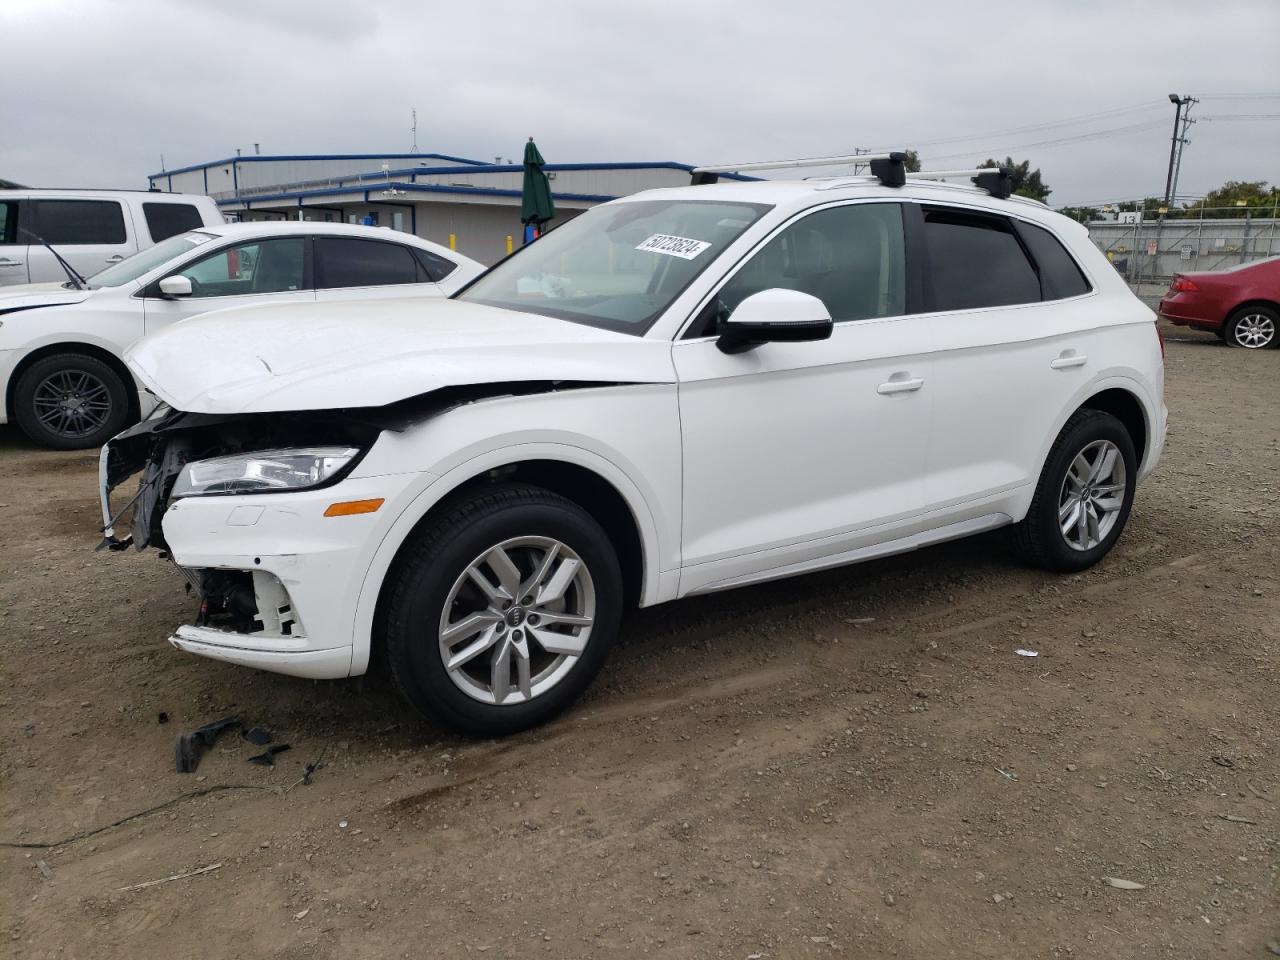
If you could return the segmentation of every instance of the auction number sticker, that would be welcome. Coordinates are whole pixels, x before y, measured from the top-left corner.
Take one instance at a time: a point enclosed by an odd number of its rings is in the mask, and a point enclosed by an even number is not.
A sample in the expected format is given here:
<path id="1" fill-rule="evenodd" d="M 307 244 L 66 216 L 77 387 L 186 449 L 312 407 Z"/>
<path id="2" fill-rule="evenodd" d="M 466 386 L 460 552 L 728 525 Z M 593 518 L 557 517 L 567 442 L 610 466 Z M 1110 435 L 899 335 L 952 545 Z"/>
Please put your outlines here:
<path id="1" fill-rule="evenodd" d="M 710 247 L 711 243 L 683 237 L 668 235 L 655 234 L 646 239 L 635 248 L 636 250 L 653 252 L 688 260 L 692 260 Z"/>

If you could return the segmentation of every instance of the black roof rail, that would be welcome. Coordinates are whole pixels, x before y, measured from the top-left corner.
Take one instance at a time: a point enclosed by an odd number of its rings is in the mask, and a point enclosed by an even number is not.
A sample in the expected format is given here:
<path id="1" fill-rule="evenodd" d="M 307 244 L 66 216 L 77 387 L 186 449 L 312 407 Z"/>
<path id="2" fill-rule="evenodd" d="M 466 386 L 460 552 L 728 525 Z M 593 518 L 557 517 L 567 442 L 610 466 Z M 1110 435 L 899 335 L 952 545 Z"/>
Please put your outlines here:
<path id="1" fill-rule="evenodd" d="M 1012 194 L 1012 168 L 1005 166 L 1000 167 L 934 171 L 922 171 L 911 175 L 917 179 L 933 179 L 940 180 L 967 177 L 979 188 L 999 199 L 1008 199 Z"/>

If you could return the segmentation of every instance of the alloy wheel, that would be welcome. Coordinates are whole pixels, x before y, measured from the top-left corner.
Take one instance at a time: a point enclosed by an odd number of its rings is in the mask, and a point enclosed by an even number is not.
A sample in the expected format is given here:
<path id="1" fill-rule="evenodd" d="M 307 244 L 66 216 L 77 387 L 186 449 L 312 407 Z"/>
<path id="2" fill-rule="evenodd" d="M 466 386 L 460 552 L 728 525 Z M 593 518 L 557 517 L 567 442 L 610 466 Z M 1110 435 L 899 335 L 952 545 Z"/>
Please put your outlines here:
<path id="1" fill-rule="evenodd" d="M 1262 313 L 1252 313 L 1241 317 L 1235 322 L 1232 335 L 1238 345 L 1248 349 L 1258 349 L 1270 346 L 1276 335 L 1276 326 L 1272 318 Z"/>
<path id="2" fill-rule="evenodd" d="M 553 538 L 530 536 L 502 541 L 475 558 L 455 580 L 444 605 L 439 624 L 439 652 L 450 680 L 470 697 L 488 704 L 503 705 L 526 702 L 550 690 L 570 672 L 587 647 L 595 614 L 595 587 L 585 562 L 570 547 Z"/>
<path id="3" fill-rule="evenodd" d="M 1068 468 L 1060 490 L 1058 516 L 1061 533 L 1069 547 L 1078 551 L 1092 550 L 1104 541 L 1115 526 L 1124 504 L 1127 486 L 1125 461 L 1119 446 L 1108 440 L 1097 440 L 1084 447 L 1075 457 Z"/>
<path id="4" fill-rule="evenodd" d="M 89 436 L 102 428 L 108 421 L 112 412 L 112 402 L 108 386 L 94 374 L 83 370 L 67 369 L 51 373 L 36 386 L 33 396 L 33 404 L 36 417 L 43 426 L 59 437 L 73 439 Z"/>

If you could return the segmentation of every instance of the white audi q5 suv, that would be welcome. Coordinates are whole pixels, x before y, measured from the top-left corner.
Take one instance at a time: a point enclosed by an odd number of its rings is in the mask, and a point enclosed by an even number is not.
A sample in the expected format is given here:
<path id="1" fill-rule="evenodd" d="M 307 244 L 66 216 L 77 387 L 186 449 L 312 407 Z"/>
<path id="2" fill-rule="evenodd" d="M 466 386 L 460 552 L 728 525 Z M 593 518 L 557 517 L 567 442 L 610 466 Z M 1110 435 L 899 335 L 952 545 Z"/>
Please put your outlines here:
<path id="1" fill-rule="evenodd" d="M 574 701 L 604 663 L 625 609 L 875 558 L 1007 525 L 1026 558 L 1053 571 L 1078 571 L 1102 559 L 1123 531 L 1138 483 L 1154 468 L 1164 443 L 1163 352 L 1151 311 L 1135 298 L 1078 224 L 1008 192 L 1008 172 L 988 171 L 972 186 L 903 177 L 900 154 L 876 160 L 873 177 L 718 183 L 650 191 L 596 207 L 519 251 L 448 300 L 313 303 L 242 308 L 178 324 L 134 345 L 126 360 L 164 406 L 103 448 L 101 478 L 106 544 L 164 547 L 201 595 L 198 617 L 169 638 L 182 651 L 314 679 L 361 675 L 379 655 L 407 700 L 434 720 L 478 735 L 512 732 L 544 721 Z M 132 500 L 111 490 L 141 471 Z M 130 535 L 114 532 L 132 512 Z"/>

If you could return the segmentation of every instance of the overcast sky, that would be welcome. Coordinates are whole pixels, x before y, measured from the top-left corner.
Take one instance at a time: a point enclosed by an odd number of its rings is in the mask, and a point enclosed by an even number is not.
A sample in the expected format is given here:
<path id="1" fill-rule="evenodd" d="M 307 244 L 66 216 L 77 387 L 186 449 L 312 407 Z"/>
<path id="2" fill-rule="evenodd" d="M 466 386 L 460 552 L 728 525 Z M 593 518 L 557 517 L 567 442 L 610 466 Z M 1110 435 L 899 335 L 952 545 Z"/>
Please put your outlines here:
<path id="1" fill-rule="evenodd" d="M 1106 0 L 1024 0 L 1019 4 L 924 0 L 895 4 L 802 0 L 754 5 L 744 0 L 430 3 L 419 0 L 261 0 L 239 3 L 198 3 L 193 0 L 0 0 L 0 90 L 0 177 L 31 185 L 144 187 L 163 159 L 169 168 L 223 158 L 261 142 L 263 153 L 400 152 L 411 148 L 410 110 L 417 108 L 419 150 L 484 159 L 514 157 L 531 133 L 549 162 L 660 160 L 707 163 L 838 154 L 860 147 L 916 146 L 936 166 L 967 166 L 988 156 L 1026 158 L 1041 168 L 1054 206 L 1163 194 L 1173 112 L 1169 92 L 1199 96 L 1178 192 L 1199 195 L 1229 179 L 1280 179 L 1280 76 L 1275 51 L 1280 29 L 1280 0 Z"/>

